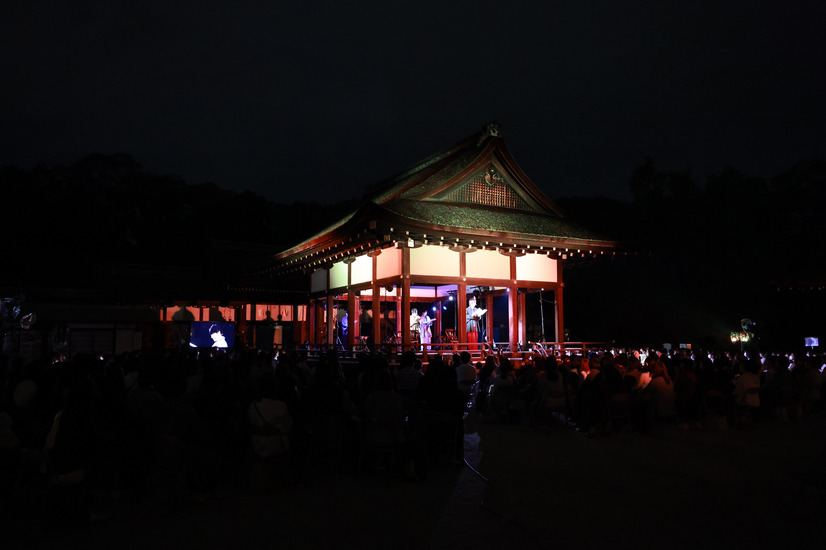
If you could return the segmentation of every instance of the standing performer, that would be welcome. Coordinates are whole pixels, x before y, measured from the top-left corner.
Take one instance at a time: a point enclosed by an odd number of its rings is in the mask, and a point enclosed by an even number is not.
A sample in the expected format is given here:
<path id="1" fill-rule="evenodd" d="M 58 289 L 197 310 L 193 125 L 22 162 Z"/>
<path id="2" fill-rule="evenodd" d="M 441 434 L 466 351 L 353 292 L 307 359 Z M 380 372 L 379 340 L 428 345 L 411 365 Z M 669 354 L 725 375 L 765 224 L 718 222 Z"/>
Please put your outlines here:
<path id="1" fill-rule="evenodd" d="M 427 310 L 424 310 L 422 315 L 419 320 L 419 329 L 420 341 L 423 345 L 431 343 L 432 335 L 431 327 L 433 320 L 429 318 Z"/>
<path id="2" fill-rule="evenodd" d="M 420 324 L 420 317 L 416 308 L 413 308 L 410 315 L 409 328 L 411 332 L 411 338 L 414 342 L 418 340 L 419 336 Z"/>
<path id="3" fill-rule="evenodd" d="M 418 331 L 419 329 L 420 321 L 421 317 L 419 316 L 416 308 L 412 308 L 410 316 L 410 331 Z"/>
<path id="4" fill-rule="evenodd" d="M 469 343 L 477 343 L 479 340 L 479 334 L 481 331 L 481 324 L 480 320 L 487 310 L 476 307 L 476 298 L 471 296 L 466 313 L 466 325 Z"/>

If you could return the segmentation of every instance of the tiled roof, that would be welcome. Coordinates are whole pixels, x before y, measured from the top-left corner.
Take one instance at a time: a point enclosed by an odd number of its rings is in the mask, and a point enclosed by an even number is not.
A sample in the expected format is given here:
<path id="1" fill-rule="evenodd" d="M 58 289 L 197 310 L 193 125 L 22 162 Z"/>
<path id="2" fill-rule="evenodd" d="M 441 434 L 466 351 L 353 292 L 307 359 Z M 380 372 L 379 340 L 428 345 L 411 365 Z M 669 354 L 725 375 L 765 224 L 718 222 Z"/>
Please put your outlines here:
<path id="1" fill-rule="evenodd" d="M 318 255 L 341 254 L 347 232 L 352 230 L 356 237 L 369 225 L 374 231 L 385 223 L 396 227 L 405 226 L 413 233 L 420 227 L 423 233 L 445 232 L 506 238 L 515 243 L 567 243 L 584 242 L 599 247 L 613 248 L 616 243 L 566 220 L 556 205 L 545 196 L 522 171 L 508 151 L 497 126 L 489 124 L 485 129 L 464 139 L 450 148 L 429 157 L 409 169 L 368 188 L 358 209 L 316 235 L 277 255 L 278 258 L 295 262 L 295 258 L 308 254 Z M 461 193 L 472 180 L 477 187 L 467 196 Z M 365 242 L 365 233 L 359 245 L 382 246 L 382 238 L 370 245 Z M 486 179 L 490 190 L 484 184 Z"/>
<path id="2" fill-rule="evenodd" d="M 429 194 L 440 187 L 447 181 L 456 176 L 478 157 L 480 151 L 474 148 L 458 152 L 455 156 L 444 159 L 439 163 L 429 167 L 433 172 L 415 185 L 410 186 L 411 182 L 422 175 L 418 173 L 411 174 L 395 182 L 370 198 L 374 203 L 381 204 L 390 200 L 398 193 L 400 197 L 411 198 Z"/>
<path id="3" fill-rule="evenodd" d="M 547 238 L 594 240 L 604 241 L 606 245 L 611 245 L 608 239 L 557 216 L 494 209 L 478 205 L 449 203 L 434 201 L 420 201 L 401 199 L 396 199 L 383 205 L 384 208 L 399 215 L 424 224 L 441 226 L 451 229 L 473 231 L 484 233 L 498 233 L 517 234 Z"/>

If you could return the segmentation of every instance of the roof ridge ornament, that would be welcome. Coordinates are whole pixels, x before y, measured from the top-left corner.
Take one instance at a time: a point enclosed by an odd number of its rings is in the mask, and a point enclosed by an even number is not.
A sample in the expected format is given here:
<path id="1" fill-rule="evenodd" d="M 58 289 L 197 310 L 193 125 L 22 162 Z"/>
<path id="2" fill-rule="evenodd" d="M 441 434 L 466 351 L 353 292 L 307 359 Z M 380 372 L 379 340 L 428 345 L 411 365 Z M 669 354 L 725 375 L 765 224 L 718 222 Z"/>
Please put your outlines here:
<path id="1" fill-rule="evenodd" d="M 502 178 L 497 172 L 495 167 L 491 163 L 487 169 L 484 176 L 485 181 L 488 185 L 492 187 L 498 184 L 503 182 Z"/>
<path id="2" fill-rule="evenodd" d="M 482 145 L 489 137 L 502 137 L 502 133 L 501 128 L 498 123 L 491 122 L 486 125 L 483 129 L 476 145 L 478 147 Z"/>

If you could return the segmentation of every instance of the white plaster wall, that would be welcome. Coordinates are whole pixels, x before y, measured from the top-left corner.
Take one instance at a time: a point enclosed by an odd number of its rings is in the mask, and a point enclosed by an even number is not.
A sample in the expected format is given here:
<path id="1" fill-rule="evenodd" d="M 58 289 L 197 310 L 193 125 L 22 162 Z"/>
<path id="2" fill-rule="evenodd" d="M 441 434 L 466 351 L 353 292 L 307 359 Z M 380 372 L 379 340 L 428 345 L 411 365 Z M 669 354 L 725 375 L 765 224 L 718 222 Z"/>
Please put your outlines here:
<path id="1" fill-rule="evenodd" d="M 347 286 L 348 282 L 348 266 L 342 260 L 334 264 L 330 271 L 330 288 L 338 288 Z"/>
<path id="2" fill-rule="evenodd" d="M 382 279 L 387 277 L 400 276 L 401 274 L 401 250 L 394 247 L 382 249 L 381 253 L 377 258 L 377 278 Z"/>
<path id="3" fill-rule="evenodd" d="M 358 284 L 372 281 L 372 258 L 366 255 L 364 255 L 356 258 L 354 262 L 351 265 L 351 284 Z"/>
<path id="4" fill-rule="evenodd" d="M 410 249 L 411 275 L 440 276 L 449 276 L 458 277 L 460 273 L 459 268 L 459 254 L 446 247 L 430 245 L 425 245 L 418 248 Z"/>
<path id="5" fill-rule="evenodd" d="M 516 269 L 517 279 L 521 281 L 557 282 L 557 260 L 550 258 L 544 254 L 526 254 L 528 255 L 516 258 Z"/>
<path id="6" fill-rule="evenodd" d="M 466 255 L 466 277 L 481 277 L 497 279 L 510 279 L 510 258 L 496 251 L 486 250 L 480 250 Z"/>

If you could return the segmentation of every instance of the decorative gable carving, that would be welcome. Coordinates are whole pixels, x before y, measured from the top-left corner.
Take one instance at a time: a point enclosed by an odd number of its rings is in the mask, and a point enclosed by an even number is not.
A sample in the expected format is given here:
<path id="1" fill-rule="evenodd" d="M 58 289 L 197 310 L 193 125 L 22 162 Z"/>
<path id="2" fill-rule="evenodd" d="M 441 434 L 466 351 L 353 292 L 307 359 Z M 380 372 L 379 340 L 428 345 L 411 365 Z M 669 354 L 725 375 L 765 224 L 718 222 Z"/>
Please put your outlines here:
<path id="1" fill-rule="evenodd" d="M 493 165 L 489 165 L 487 169 L 452 190 L 444 199 L 450 202 L 467 203 L 518 210 L 531 211 L 531 207 L 507 182 L 504 176 Z"/>

